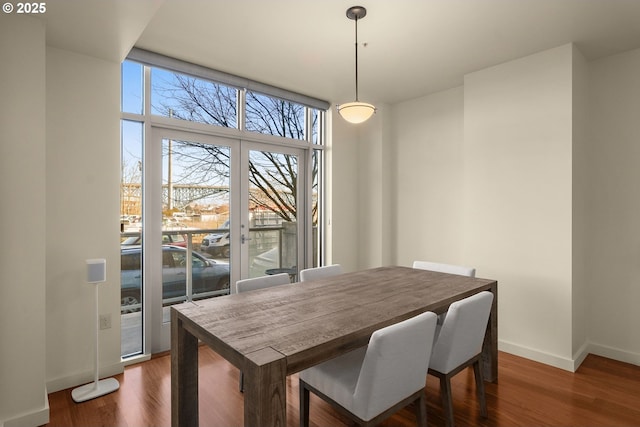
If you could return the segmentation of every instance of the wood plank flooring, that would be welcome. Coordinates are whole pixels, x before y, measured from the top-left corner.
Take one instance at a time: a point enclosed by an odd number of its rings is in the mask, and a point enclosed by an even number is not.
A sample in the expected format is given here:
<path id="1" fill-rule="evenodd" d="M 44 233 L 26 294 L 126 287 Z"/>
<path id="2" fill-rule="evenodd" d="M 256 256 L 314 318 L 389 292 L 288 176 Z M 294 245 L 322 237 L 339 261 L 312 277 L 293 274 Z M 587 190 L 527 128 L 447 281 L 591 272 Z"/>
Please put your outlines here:
<path id="1" fill-rule="evenodd" d="M 475 396 L 475 389 L 472 369 L 462 372 L 452 380 L 456 426 L 640 426 L 640 367 L 590 355 L 575 374 L 505 353 L 499 353 L 499 384 L 486 383 L 487 403 L 489 415 L 487 419 L 480 417 Z M 50 426 L 170 426 L 170 356 L 165 354 L 143 363 L 127 367 L 124 373 L 116 376 L 122 386 L 117 392 L 89 401 L 77 404 L 71 399 L 71 389 L 50 394 Z M 243 396 L 238 390 L 238 370 L 205 346 L 199 348 L 200 426 L 241 426 L 243 422 Z M 325 403 L 312 395 L 310 414 L 311 426 L 347 426 L 351 424 Z M 428 422 L 429 426 L 444 426 L 437 380 L 429 375 L 426 389 Z M 298 426 L 298 380 L 296 375 L 287 378 L 287 427 Z M 416 421 L 412 408 L 407 408 L 384 422 L 383 426 L 415 426 Z"/>

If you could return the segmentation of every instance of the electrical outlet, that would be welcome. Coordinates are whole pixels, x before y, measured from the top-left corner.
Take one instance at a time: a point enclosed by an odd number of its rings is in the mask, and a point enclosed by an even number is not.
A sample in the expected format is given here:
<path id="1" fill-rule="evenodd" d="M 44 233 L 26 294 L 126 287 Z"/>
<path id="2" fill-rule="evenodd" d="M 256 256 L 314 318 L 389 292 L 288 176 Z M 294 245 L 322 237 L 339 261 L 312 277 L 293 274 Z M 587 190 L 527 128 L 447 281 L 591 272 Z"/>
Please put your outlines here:
<path id="1" fill-rule="evenodd" d="M 99 320 L 99 325 L 101 330 L 108 329 L 112 328 L 111 327 L 111 314 L 103 314 L 105 315 L 100 315 Z"/>

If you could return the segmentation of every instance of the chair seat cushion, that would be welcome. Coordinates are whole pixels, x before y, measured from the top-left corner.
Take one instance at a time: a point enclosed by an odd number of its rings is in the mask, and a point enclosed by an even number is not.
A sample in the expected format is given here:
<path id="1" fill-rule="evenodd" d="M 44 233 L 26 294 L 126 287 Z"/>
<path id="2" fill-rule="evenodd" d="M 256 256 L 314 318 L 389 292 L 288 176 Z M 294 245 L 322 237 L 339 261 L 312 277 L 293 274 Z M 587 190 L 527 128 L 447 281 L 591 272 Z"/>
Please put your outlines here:
<path id="1" fill-rule="evenodd" d="M 325 395 L 329 396 L 343 407 L 353 409 L 354 391 L 359 377 L 360 371 L 366 352 L 367 347 L 363 347 L 340 356 L 307 369 L 300 372 L 300 379 L 309 384 Z"/>

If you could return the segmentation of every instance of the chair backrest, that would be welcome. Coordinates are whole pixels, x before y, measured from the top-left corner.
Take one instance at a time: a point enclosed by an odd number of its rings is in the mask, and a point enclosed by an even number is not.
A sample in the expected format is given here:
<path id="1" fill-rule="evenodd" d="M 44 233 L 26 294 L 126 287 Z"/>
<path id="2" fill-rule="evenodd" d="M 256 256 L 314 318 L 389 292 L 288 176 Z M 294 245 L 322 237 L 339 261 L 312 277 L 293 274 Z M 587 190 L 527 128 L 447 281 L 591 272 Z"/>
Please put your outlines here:
<path id="1" fill-rule="evenodd" d="M 449 264 L 431 262 L 427 261 L 414 261 L 413 268 L 445 273 L 460 275 L 470 277 L 475 277 L 475 268 L 468 267 Z"/>
<path id="2" fill-rule="evenodd" d="M 280 274 L 270 275 L 253 278 L 238 280 L 235 285 L 235 290 L 232 289 L 232 293 L 238 293 L 286 284 L 290 284 L 290 278 L 288 273 L 281 273 Z"/>
<path id="3" fill-rule="evenodd" d="M 445 374 L 467 361 L 481 352 L 494 295 L 490 292 L 484 291 L 453 303 L 449 307 L 446 318 L 436 337 L 431 358 L 430 367 L 435 370 Z"/>
<path id="4" fill-rule="evenodd" d="M 426 312 L 412 318 L 378 330 L 372 334 L 366 352 L 355 389 L 353 399 L 353 412 L 364 420 L 368 420 L 376 416 L 422 388 L 426 386 L 426 379 L 433 342 L 437 316 L 431 312 Z"/>
<path id="5" fill-rule="evenodd" d="M 300 279 L 302 282 L 321 279 L 322 278 L 337 275 L 342 273 L 342 268 L 340 264 L 333 264 L 333 265 L 311 268 L 305 269 L 300 271 Z"/>

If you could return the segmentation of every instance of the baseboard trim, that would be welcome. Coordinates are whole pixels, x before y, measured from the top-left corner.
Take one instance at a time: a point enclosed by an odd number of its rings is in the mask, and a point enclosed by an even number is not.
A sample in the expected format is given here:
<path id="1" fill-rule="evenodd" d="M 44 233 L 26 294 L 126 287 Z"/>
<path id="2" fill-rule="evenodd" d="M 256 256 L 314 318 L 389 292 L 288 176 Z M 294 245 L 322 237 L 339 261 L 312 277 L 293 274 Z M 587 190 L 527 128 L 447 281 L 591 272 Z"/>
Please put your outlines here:
<path id="1" fill-rule="evenodd" d="M 577 370 L 584 361 L 586 358 L 590 353 L 589 348 L 589 344 L 591 344 L 587 341 L 583 343 L 583 344 L 578 351 L 574 353 L 573 358 L 573 367 L 572 372 L 576 372 Z"/>
<path id="2" fill-rule="evenodd" d="M 18 416 L 4 421 L 0 420 L 0 427 L 27 427 L 34 426 L 32 427 L 42 426 L 48 424 L 50 420 L 50 410 L 47 390 L 45 387 L 44 394 L 44 407 L 31 412 L 21 414 Z"/>
<path id="3" fill-rule="evenodd" d="M 594 343 L 590 342 L 588 347 L 589 353 L 600 356 L 615 360 L 640 366 L 640 353 L 636 353 L 621 349 L 617 348 Z"/>
<path id="4" fill-rule="evenodd" d="M 576 364 L 574 360 L 547 353 L 520 345 L 502 340 L 498 340 L 498 349 L 502 351 L 548 365 L 572 372 L 575 372 Z"/>
<path id="5" fill-rule="evenodd" d="M 499 339 L 498 346 L 499 350 L 522 357 L 575 373 L 580 366 L 589 354 L 593 354 L 614 360 L 635 365 L 640 366 L 640 353 L 636 353 L 587 341 L 574 354 L 571 359 L 564 358 L 559 356 L 543 352 L 510 342 Z"/>
<path id="6" fill-rule="evenodd" d="M 82 385 L 94 381 L 94 371 L 85 371 L 87 372 L 78 373 L 50 380 L 47 383 L 47 389 L 52 393 L 58 391 L 67 389 Z M 121 362 L 108 366 L 103 366 L 100 368 L 99 377 L 100 379 L 110 377 L 124 372 L 124 364 Z"/>

